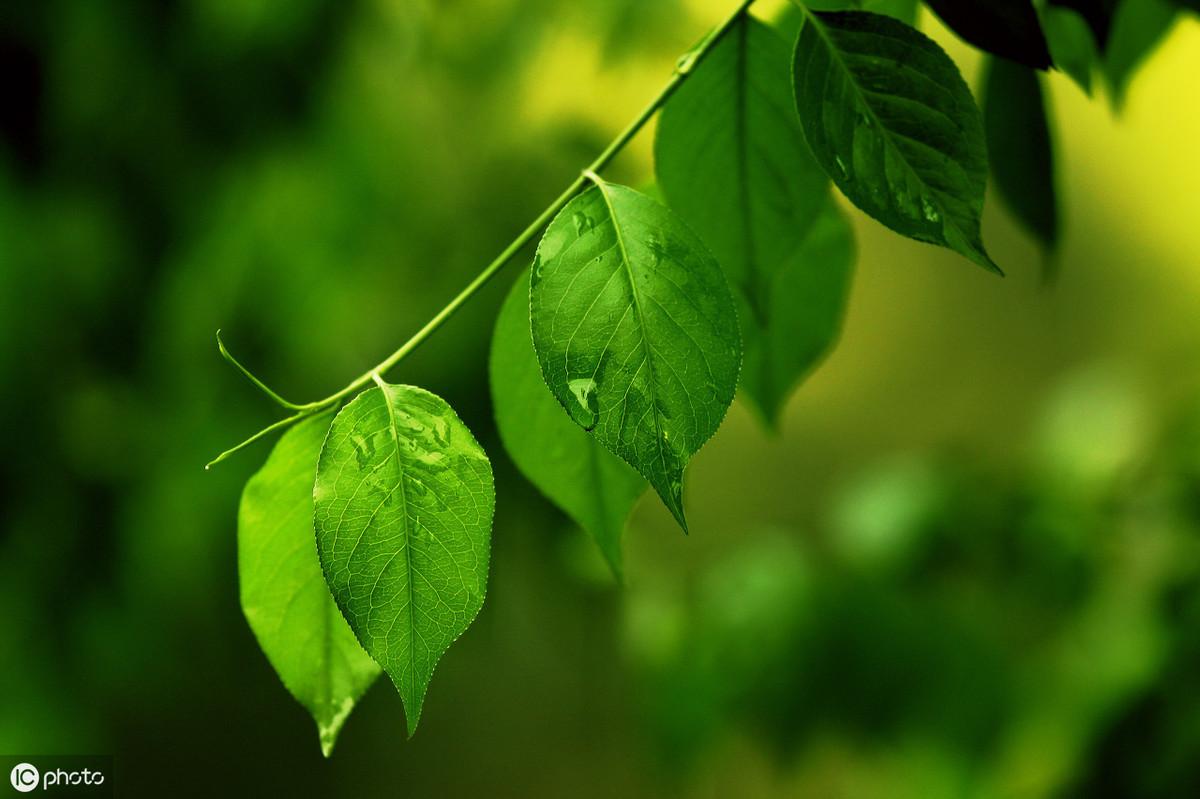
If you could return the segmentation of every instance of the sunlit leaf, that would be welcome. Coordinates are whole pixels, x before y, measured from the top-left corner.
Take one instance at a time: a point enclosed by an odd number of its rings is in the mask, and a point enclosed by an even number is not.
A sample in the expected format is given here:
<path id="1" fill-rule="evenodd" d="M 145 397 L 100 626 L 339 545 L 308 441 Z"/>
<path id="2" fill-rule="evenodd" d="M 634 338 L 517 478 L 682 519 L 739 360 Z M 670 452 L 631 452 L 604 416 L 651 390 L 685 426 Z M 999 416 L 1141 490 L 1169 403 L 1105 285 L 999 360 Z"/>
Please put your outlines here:
<path id="1" fill-rule="evenodd" d="M 788 46 L 772 29 L 747 17 L 741 20 L 664 108 L 655 149 L 658 179 L 671 207 L 682 215 L 713 250 L 742 302 L 739 315 L 745 349 L 741 388 L 768 420 L 773 422 L 790 387 L 826 353 L 837 334 L 847 298 L 851 262 L 848 230 L 843 224 L 837 236 L 828 235 L 829 219 L 839 218 L 830 205 L 829 179 L 813 160 L 791 106 Z"/>
<path id="2" fill-rule="evenodd" d="M 695 234 L 665 207 L 626 187 L 601 182 L 571 202 L 548 228 L 538 249 L 531 285 L 532 332 L 535 349 L 547 384 L 574 421 L 646 477 L 686 532 L 681 480 L 686 463 L 718 428 L 734 395 L 742 355 L 735 304 L 720 267 Z"/>
<path id="3" fill-rule="evenodd" d="M 945 24 L 965 41 L 986 52 L 1038 69 L 1047 69 L 1051 64 L 1051 58 L 1038 16 L 1030 0 L 973 0 L 967 3 L 960 0 L 925 0 L 927 4 Z"/>
<path id="4" fill-rule="evenodd" d="M 809 13 L 798 39 L 794 67 L 796 102 L 805 136 L 819 164 L 854 204 L 893 230 L 915 239 L 945 246 L 990 270 L 1000 271 L 984 249 L 980 229 L 988 166 L 981 114 L 955 65 L 935 43 L 917 31 L 889 17 L 863 12 Z"/>
<path id="5" fill-rule="evenodd" d="M 409 734 L 416 730 L 429 681 L 440 656 L 467 628 L 482 606 L 487 579 L 494 494 L 491 466 L 480 445 L 446 402 L 421 388 L 381 384 L 354 399 L 336 416 L 320 455 L 314 490 L 317 549 L 332 594 L 364 647 L 391 677 L 403 700 Z"/>
<path id="6" fill-rule="evenodd" d="M 329 756 L 340 730 L 356 702 L 380 674 L 379 666 L 364 652 L 334 602 L 321 571 L 313 530 L 313 487 L 318 458 L 331 417 L 324 415 L 304 421 L 287 432 L 277 443 L 264 466 L 246 483 L 238 515 L 238 557 L 241 603 L 248 622 L 265 654 L 289 691 L 309 710 L 318 726 L 322 751 Z"/>
<path id="7" fill-rule="evenodd" d="M 631 467 L 602 447 L 594 438 L 574 423 L 548 391 L 532 345 L 529 310 L 529 277 L 528 270 L 515 283 L 498 316 L 492 342 L 490 369 L 492 395 L 497 427 L 506 449 L 521 472 L 544 494 L 591 535 L 618 577 L 622 571 L 620 539 L 629 513 L 648 485 Z"/>
<path id="8" fill-rule="evenodd" d="M 1017 219 L 1049 252 L 1055 249 L 1059 235 L 1059 222 L 1053 146 L 1046 110 L 1046 103 L 1038 74 L 1025 66 L 1002 59 L 987 59 L 985 68 L 983 109 L 993 178 L 1001 197 Z"/>

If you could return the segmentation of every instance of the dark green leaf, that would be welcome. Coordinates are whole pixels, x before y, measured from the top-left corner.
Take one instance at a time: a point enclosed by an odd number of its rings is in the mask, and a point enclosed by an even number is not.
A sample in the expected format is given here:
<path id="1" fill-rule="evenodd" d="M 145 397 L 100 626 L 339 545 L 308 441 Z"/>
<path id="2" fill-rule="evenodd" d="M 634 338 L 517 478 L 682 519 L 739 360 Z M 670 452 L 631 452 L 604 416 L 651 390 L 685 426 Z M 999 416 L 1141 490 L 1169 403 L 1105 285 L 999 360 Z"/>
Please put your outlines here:
<path id="1" fill-rule="evenodd" d="M 660 120 L 655 149 L 657 181 L 668 203 L 709 244 L 732 285 L 740 290 L 760 319 L 768 297 L 772 276 L 803 239 L 829 195 L 829 181 L 805 145 L 790 99 L 788 48 L 782 39 L 762 23 L 743 17 L 666 105 Z"/>
<path id="2" fill-rule="evenodd" d="M 919 4 L 919 0 L 812 0 L 803 4 L 812 11 L 836 11 L 857 10 L 888 15 L 910 25 L 915 24 Z M 802 16 L 797 5 L 790 5 L 789 8 L 797 9 L 798 13 Z"/>
<path id="3" fill-rule="evenodd" d="M 1048 0 L 1048 6 L 1069 9 L 1076 12 L 1085 20 L 1093 35 L 1095 43 L 1101 52 L 1106 50 L 1118 4 L 1121 0 Z"/>
<path id="4" fill-rule="evenodd" d="M 949 247 L 989 270 L 1000 271 L 983 248 L 980 226 L 987 176 L 987 157 L 981 117 L 968 88 L 952 61 L 934 42 L 913 29 L 889 17 L 861 12 L 810 13 L 797 41 L 794 72 L 797 106 L 805 136 L 819 164 L 854 204 L 890 228 L 915 239 Z"/>
<path id="5" fill-rule="evenodd" d="M 246 483 L 238 514 L 238 555 L 241 602 L 244 613 L 265 654 L 290 692 L 309 710 L 317 724 L 322 750 L 327 757 L 332 751 L 338 734 L 354 705 L 380 673 L 379 667 L 363 650 L 335 604 L 324 579 L 317 554 L 313 525 L 313 487 L 318 458 L 331 417 L 324 415 L 301 422 L 279 440 L 262 469 Z"/>
<path id="6" fill-rule="evenodd" d="M 1167 34 L 1177 17 L 1178 8 L 1167 0 L 1123 0 L 1117 10 L 1110 39 L 1103 60 L 1103 71 L 1108 84 L 1113 106 L 1118 109 L 1123 105 L 1128 86 L 1137 69 Z"/>
<path id="7" fill-rule="evenodd" d="M 990 58 L 985 65 L 983 110 L 993 179 L 1001 197 L 1019 222 L 1049 251 L 1053 251 L 1058 243 L 1059 227 L 1053 148 L 1042 89 L 1038 74 L 1025 66 L 1002 59 Z"/>
<path id="8" fill-rule="evenodd" d="M 736 310 L 721 268 L 696 236 L 667 208 L 628 188 L 598 181 L 597 186 L 573 200 L 551 224 L 540 243 L 531 284 L 532 335 L 545 382 L 576 423 L 593 432 L 598 441 L 646 476 L 686 532 L 682 498 L 682 474 L 687 461 L 719 427 L 736 389 L 741 350 Z"/>
<path id="9" fill-rule="evenodd" d="M 770 425 L 777 425 L 780 412 L 796 384 L 827 355 L 840 333 L 852 278 L 855 253 L 853 230 L 843 213 L 830 198 L 809 226 L 797 249 L 780 265 L 773 277 L 765 311 L 769 326 L 749 333 L 744 358 L 741 383 L 743 390 Z"/>
<path id="10" fill-rule="evenodd" d="M 1045 69 L 1051 66 L 1050 54 L 1037 14 L 1030 0 L 973 0 L 967 3 L 960 0 L 925 0 L 927 4 L 945 24 L 965 41 L 989 53 L 1006 58 L 1036 69 Z"/>
<path id="11" fill-rule="evenodd" d="M 887 15 L 915 27 L 919 4 L 919 0 L 860 0 L 813 0 L 804 4 L 809 10 L 818 11 L 860 10 Z M 770 19 L 770 26 L 789 41 L 794 41 L 802 25 L 805 13 L 798 3 L 789 3 Z"/>
<path id="12" fill-rule="evenodd" d="M 593 437 L 575 425 L 547 389 L 532 345 L 529 309 L 529 276 L 528 269 L 515 283 L 498 316 L 491 349 L 491 387 L 497 427 L 507 451 L 521 472 L 541 491 L 591 535 L 618 577 L 622 571 L 620 539 L 629 513 L 646 488 L 646 481 L 624 462 L 604 449 Z"/>
<path id="13" fill-rule="evenodd" d="M 911 25 L 915 24 L 920 0 L 864 0 L 858 6 L 852 1 L 842 3 L 843 8 L 854 7 L 864 11 L 887 15 Z"/>
<path id="14" fill-rule="evenodd" d="M 1090 97 L 1092 86 L 1092 70 L 1098 59 L 1093 34 L 1088 30 L 1088 25 L 1078 13 L 1072 10 L 1049 5 L 1042 14 L 1044 28 L 1055 65 L 1072 79 Z"/>
<path id="15" fill-rule="evenodd" d="M 321 452 L 314 490 L 317 548 L 330 590 L 362 645 L 391 677 L 403 700 L 410 735 L 416 730 L 428 684 L 438 660 L 454 640 L 465 631 L 482 606 L 487 579 L 494 492 L 491 464 L 467 427 L 442 399 L 419 388 L 379 383 L 379 387 L 363 392 L 336 416 Z"/>
<path id="16" fill-rule="evenodd" d="M 848 293 L 851 249 L 848 230 L 843 225 L 836 256 L 825 261 L 817 257 L 830 255 L 827 230 L 814 235 L 814 227 L 838 215 L 821 212 L 830 206 L 829 180 L 810 155 L 791 105 L 786 44 L 772 29 L 745 17 L 712 52 L 664 109 L 655 146 L 658 180 L 670 204 L 710 245 L 742 301 L 740 317 L 745 350 L 742 388 L 768 421 L 773 423 L 790 387 L 829 350 L 840 326 Z"/>

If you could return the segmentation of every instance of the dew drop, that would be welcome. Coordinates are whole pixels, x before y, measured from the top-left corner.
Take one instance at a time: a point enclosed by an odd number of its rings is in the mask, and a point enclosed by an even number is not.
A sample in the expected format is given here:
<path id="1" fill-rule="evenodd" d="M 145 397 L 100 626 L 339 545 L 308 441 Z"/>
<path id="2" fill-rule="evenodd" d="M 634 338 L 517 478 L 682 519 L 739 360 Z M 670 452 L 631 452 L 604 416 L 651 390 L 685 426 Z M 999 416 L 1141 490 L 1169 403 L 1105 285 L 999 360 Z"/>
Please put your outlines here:
<path id="1" fill-rule="evenodd" d="M 568 381 L 568 387 L 575 400 L 569 409 L 571 417 L 586 430 L 591 431 L 596 425 L 598 418 L 598 403 L 596 395 L 596 381 L 587 377 Z"/>
<path id="2" fill-rule="evenodd" d="M 578 211 L 574 213 L 572 218 L 577 234 L 582 235 L 590 231 L 594 228 L 594 220 L 585 213 Z"/>
<path id="3" fill-rule="evenodd" d="M 374 454 L 374 445 L 373 441 L 359 434 L 356 434 L 351 437 L 351 441 L 354 451 L 356 461 L 360 470 L 366 469 L 369 462 Z"/>
<path id="4" fill-rule="evenodd" d="M 666 247 L 662 238 L 658 233 L 653 233 L 648 237 L 647 245 L 653 258 L 652 268 L 656 268 L 660 266 L 666 254 Z"/>
<path id="5" fill-rule="evenodd" d="M 434 419 L 433 432 L 433 436 L 436 443 L 443 448 L 447 448 L 450 446 L 452 437 L 452 430 L 443 419 Z"/>
<path id="6" fill-rule="evenodd" d="M 433 451 L 419 454 L 419 460 L 424 464 L 436 468 L 445 468 L 444 458 L 446 457 L 441 452 Z"/>
<path id="7" fill-rule="evenodd" d="M 844 162 L 841 157 L 835 155 L 835 162 L 839 172 L 843 178 L 848 177 L 848 171 L 846 166 Z"/>
<path id="8" fill-rule="evenodd" d="M 677 499 L 682 499 L 682 482 L 678 479 L 671 479 L 669 485 L 670 494 Z"/>
<path id="9" fill-rule="evenodd" d="M 940 220 L 940 215 L 936 208 L 927 197 L 923 197 L 921 198 L 923 214 L 926 220 L 930 222 L 935 223 Z"/>

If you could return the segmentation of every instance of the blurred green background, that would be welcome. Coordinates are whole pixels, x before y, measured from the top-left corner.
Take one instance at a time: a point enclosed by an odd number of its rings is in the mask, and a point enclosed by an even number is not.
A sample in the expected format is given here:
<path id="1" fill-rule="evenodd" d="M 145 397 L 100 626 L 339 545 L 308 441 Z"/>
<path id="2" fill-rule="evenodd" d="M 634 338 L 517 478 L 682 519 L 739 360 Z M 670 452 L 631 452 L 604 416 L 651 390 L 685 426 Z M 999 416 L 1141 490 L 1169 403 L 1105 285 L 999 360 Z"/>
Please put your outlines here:
<path id="1" fill-rule="evenodd" d="M 0 120 L 0 753 L 115 753 L 121 795 L 223 796 L 1172 797 L 1200 795 L 1200 198 L 1200 22 L 1183 18 L 1136 78 L 1122 116 L 1053 74 L 1066 231 L 1058 286 L 1040 286 L 1040 254 L 992 198 L 984 224 L 990 250 L 1011 276 L 1000 281 L 947 252 L 903 240 L 856 214 L 861 259 L 842 345 L 792 401 L 780 436 L 766 435 L 740 405 L 691 469 L 687 493 L 693 535 L 685 540 L 653 497 L 642 500 L 626 535 L 628 586 L 615 588 L 589 542 L 515 473 L 494 433 L 485 358 L 493 318 L 515 266 L 392 376 L 444 395 L 476 432 L 496 463 L 498 504 L 486 608 L 435 674 L 419 735 L 406 742 L 398 696 L 381 680 L 351 717 L 332 761 L 322 760 L 310 719 L 280 685 L 241 616 L 236 595 L 235 520 L 240 486 L 267 454 L 264 445 L 207 474 L 203 462 L 273 418 L 271 407 L 218 358 L 213 333 L 293 400 L 323 396 L 380 359 L 433 314 L 559 192 L 668 77 L 675 58 L 732 5 L 729 0 L 173 0 L 44 1 L 0 10 L 4 99 Z M 651 178 L 648 131 L 610 173 L 637 186 Z M 921 21 L 972 78 L 980 60 L 925 14 Z"/>

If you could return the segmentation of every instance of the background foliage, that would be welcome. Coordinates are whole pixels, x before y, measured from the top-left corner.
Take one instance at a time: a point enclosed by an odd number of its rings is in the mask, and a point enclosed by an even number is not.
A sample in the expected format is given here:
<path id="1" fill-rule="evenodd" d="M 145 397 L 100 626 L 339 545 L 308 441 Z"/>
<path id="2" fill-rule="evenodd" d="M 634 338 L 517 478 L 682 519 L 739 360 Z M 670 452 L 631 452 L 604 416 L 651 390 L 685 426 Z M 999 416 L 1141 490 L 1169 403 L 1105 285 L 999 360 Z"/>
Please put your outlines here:
<path id="1" fill-rule="evenodd" d="M 1003 282 L 853 214 L 860 255 L 844 340 L 766 435 L 741 403 L 689 472 L 689 540 L 679 535 L 665 508 L 643 498 L 625 538 L 626 590 L 616 591 L 595 548 L 517 476 L 495 434 L 487 388 L 487 334 L 517 267 L 410 360 L 396 379 L 433 388 L 456 408 L 494 459 L 498 494 L 488 605 L 442 667 L 426 701 L 421 736 L 404 743 L 398 696 L 376 687 L 348 723 L 334 760 L 322 761 L 305 712 L 283 692 L 238 610 L 233 500 L 267 448 L 206 475 L 199 467 L 237 431 L 257 429 L 272 413 L 215 355 L 211 333 L 221 325 L 246 361 L 293 397 L 323 396 L 413 331 L 532 217 L 657 89 L 671 63 L 729 4 L 710 0 L 244 2 L 113 0 L 105 4 L 50 1 L 5 9 L 0 53 L 6 77 L 0 186 L 0 405 L 7 433 L 0 439 L 0 752 L 113 752 L 130 795 L 321 791 L 324 795 L 429 794 L 726 795 L 921 796 L 1178 796 L 1196 792 L 1200 758 L 1200 552 L 1200 336 L 1199 135 L 1200 24 L 1182 17 L 1129 86 L 1120 118 L 1058 73 L 1045 83 L 1058 111 L 1063 194 L 1058 286 L 1042 290 L 1038 250 L 990 196 L 983 224 L 991 255 L 1011 273 Z M 979 94 L 978 60 L 925 12 L 920 24 L 948 49 Z M 613 169 L 613 179 L 637 185 L 649 176 L 649 134 Z"/>

